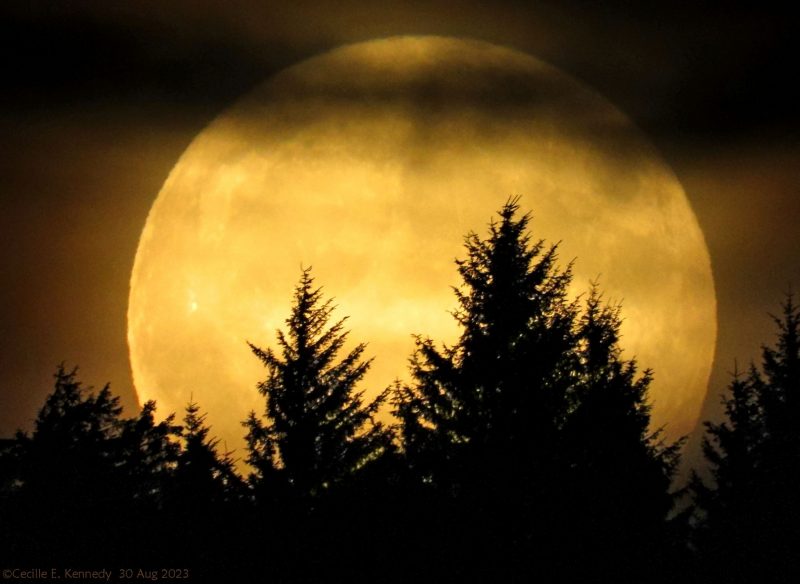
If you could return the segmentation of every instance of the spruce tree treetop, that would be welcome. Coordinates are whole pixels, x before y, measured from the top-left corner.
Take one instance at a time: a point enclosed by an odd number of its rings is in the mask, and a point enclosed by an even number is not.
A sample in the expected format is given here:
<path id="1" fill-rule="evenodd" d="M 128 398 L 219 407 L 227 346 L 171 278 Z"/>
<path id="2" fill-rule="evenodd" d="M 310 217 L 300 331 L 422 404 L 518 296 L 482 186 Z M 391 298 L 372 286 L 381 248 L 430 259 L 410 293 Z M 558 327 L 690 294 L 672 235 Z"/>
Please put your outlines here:
<path id="1" fill-rule="evenodd" d="M 248 430 L 249 463 L 255 468 L 254 480 L 257 484 L 280 483 L 294 496 L 302 499 L 320 495 L 337 483 L 344 481 L 378 456 L 388 446 L 390 439 L 384 427 L 373 418 L 386 396 L 386 391 L 369 403 L 365 403 L 364 392 L 356 389 L 369 367 L 371 361 L 362 359 L 366 346 L 361 343 L 340 358 L 349 333 L 344 330 L 345 318 L 329 324 L 334 307 L 331 300 L 324 300 L 321 288 L 315 288 L 310 269 L 304 269 L 299 283 L 295 289 L 292 310 L 286 323 L 289 330 L 277 332 L 278 350 L 260 348 L 249 343 L 253 352 L 267 368 L 267 378 L 258 385 L 259 392 L 266 397 L 265 420 L 260 419 L 253 411 L 244 423 Z"/>
<path id="2" fill-rule="evenodd" d="M 623 358 L 620 342 L 620 306 L 605 304 L 597 284 L 593 283 L 585 302 L 585 309 L 577 322 L 577 350 L 578 362 L 574 384 L 570 392 L 570 409 L 563 431 L 564 456 L 571 480 L 580 494 L 575 499 L 582 501 L 591 500 L 591 509 L 583 511 L 585 515 L 601 515 L 608 524 L 627 525 L 629 535 L 640 537 L 666 519 L 673 506 L 670 484 L 678 462 L 683 439 L 667 445 L 661 439 L 662 429 L 651 429 L 648 391 L 653 373 L 648 369 L 639 374 L 636 360 Z M 619 516 L 620 509 L 625 509 L 624 517 Z"/>
<path id="3" fill-rule="evenodd" d="M 597 284 L 593 282 L 585 303 L 585 309 L 577 322 L 577 363 L 575 381 L 570 392 L 570 410 L 567 422 L 571 430 L 578 426 L 585 435 L 581 439 L 585 446 L 597 449 L 605 442 L 606 456 L 622 460 L 627 448 L 632 447 L 647 457 L 653 448 L 658 450 L 660 428 L 653 431 L 649 428 L 651 405 L 647 399 L 653 371 L 646 370 L 639 374 L 636 360 L 623 358 L 620 342 L 620 306 L 605 304 Z M 596 461 L 608 464 L 613 461 L 606 458 Z"/>
<path id="4" fill-rule="evenodd" d="M 707 435 L 703 442 L 705 455 L 711 466 L 717 496 L 723 496 L 727 489 L 741 490 L 748 484 L 771 482 L 763 473 L 787 472 L 800 460 L 800 432 L 796 423 L 800 412 L 800 309 L 796 306 L 792 295 L 788 294 L 782 306 L 782 317 L 772 317 L 778 330 L 775 347 L 762 346 L 761 369 L 752 364 L 746 374 L 735 371 L 727 393 L 722 397 L 725 419 L 720 423 L 705 422 Z M 696 494 L 706 499 L 712 494 L 696 479 Z"/>
<path id="5" fill-rule="evenodd" d="M 183 447 L 179 455 L 176 471 L 176 486 L 180 504 L 186 507 L 193 505 L 206 505 L 235 499 L 241 486 L 241 480 L 235 471 L 234 462 L 229 453 L 218 454 L 219 439 L 209 437 L 210 427 L 205 424 L 206 414 L 202 413 L 198 404 L 190 400 L 186 407 L 181 434 L 183 441 Z"/>
<path id="6" fill-rule="evenodd" d="M 35 421 L 34 437 L 38 441 L 52 447 L 67 449 L 73 448 L 77 443 L 96 443 L 113 435 L 120 421 L 119 417 L 122 411 L 118 397 L 112 396 L 108 385 L 104 386 L 99 393 L 94 394 L 77 380 L 77 368 L 68 371 L 62 363 L 55 372 L 55 384 L 53 392 L 49 394 Z"/>
<path id="7" fill-rule="evenodd" d="M 462 284 L 455 292 L 459 304 L 454 314 L 462 332 L 454 346 L 438 348 L 431 339 L 418 337 L 411 361 L 412 381 L 395 389 L 395 412 L 401 421 L 401 440 L 407 463 L 430 516 L 458 526 L 442 536 L 453 559 L 452 570 L 482 563 L 474 558 L 483 553 L 498 559 L 512 580 L 528 573 L 532 564 L 549 567 L 554 581 L 581 581 L 589 578 L 631 582 L 649 562 L 653 563 L 670 539 L 665 522 L 673 503 L 669 490 L 680 444 L 666 445 L 650 430 L 649 371 L 639 372 L 635 361 L 622 358 L 619 307 L 605 304 L 595 284 L 584 301 L 570 298 L 571 266 L 559 267 L 556 246 L 533 240 L 528 233 L 529 214 L 520 215 L 518 201 L 512 198 L 502 207 L 484 238 L 470 232 L 465 241 L 466 258 L 456 261 Z M 588 562 L 585 570 L 575 563 L 576 557 Z"/>
<path id="8" fill-rule="evenodd" d="M 785 438 L 799 441 L 800 433 L 797 429 L 800 410 L 800 308 L 795 304 L 793 295 L 788 293 L 782 307 L 782 315 L 772 317 L 778 330 L 776 347 L 762 346 L 763 385 L 761 389 L 761 400 L 765 421 L 774 439 Z"/>
<path id="9" fill-rule="evenodd" d="M 765 435 L 764 419 L 757 389 L 760 385 L 759 374 L 752 366 L 747 374 L 735 370 L 728 388 L 728 394 L 722 398 L 725 420 L 717 423 L 709 421 L 704 422 L 706 434 L 703 439 L 703 453 L 709 465 L 714 485 L 705 484 L 697 473 L 693 473 L 691 485 L 692 494 L 696 507 L 703 513 L 700 530 L 701 539 L 706 535 L 701 532 L 709 528 L 720 532 L 710 537 L 718 540 L 725 533 L 730 534 L 737 528 L 729 522 L 732 516 L 741 515 L 751 504 L 757 493 L 756 488 L 762 465 L 760 453 Z"/>
<path id="10" fill-rule="evenodd" d="M 691 486 L 697 512 L 696 544 L 712 568 L 718 563 L 725 562 L 731 565 L 732 581 L 794 581 L 800 573 L 794 542 L 800 537 L 800 506 L 797 499 L 797 485 L 800 480 L 800 430 L 797 421 L 800 414 L 800 310 L 790 292 L 783 303 L 781 316 L 773 318 L 778 330 L 775 346 L 763 346 L 760 367 L 752 363 L 746 375 L 736 372 L 722 400 L 725 417 L 720 423 L 705 421 L 704 453 L 710 467 L 712 481 L 705 482 L 695 473 Z"/>
<path id="11" fill-rule="evenodd" d="M 544 241 L 531 242 L 528 232 L 529 214 L 518 216 L 518 199 L 511 199 L 499 211 L 499 220 L 490 222 L 488 236 L 484 239 L 471 232 L 465 239 L 466 259 L 456 261 L 463 286 L 454 290 L 459 304 L 454 314 L 463 332 L 454 347 L 437 348 L 431 339 L 418 337 L 411 363 L 413 385 L 399 388 L 396 397 L 396 414 L 403 422 L 403 442 L 411 460 L 421 461 L 436 451 L 459 449 L 459 445 L 472 444 L 467 450 L 484 449 L 496 450 L 501 446 L 546 449 L 566 410 L 566 390 L 573 358 L 575 305 L 567 301 L 567 289 L 572 277 L 570 265 L 562 270 L 557 265 L 557 244 L 546 247 Z"/>
<path id="12" fill-rule="evenodd" d="M 38 414 L 32 434 L 17 432 L 15 454 L 19 461 L 18 468 L 19 483 L 22 493 L 33 498 L 44 495 L 56 499 L 70 499 L 70 506 L 97 505 L 122 501 L 154 507 L 162 505 L 166 483 L 175 467 L 179 447 L 174 438 L 179 434 L 171 416 L 160 422 L 154 421 L 155 402 L 146 402 L 137 417 L 124 419 L 118 397 L 112 395 L 108 384 L 96 393 L 82 385 L 77 378 L 77 368 L 69 371 L 60 365 L 55 375 L 55 387 Z"/>
<path id="13" fill-rule="evenodd" d="M 68 371 L 62 363 L 56 370 L 54 389 L 47 397 L 36 418 L 32 434 L 19 431 L 16 436 L 15 452 L 20 462 L 19 475 L 21 487 L 33 496 L 41 492 L 50 492 L 56 484 L 60 485 L 58 492 L 65 500 L 79 493 L 87 499 L 101 499 L 104 495 L 101 490 L 107 487 L 112 476 L 116 474 L 119 461 L 119 436 L 123 421 L 119 418 L 122 411 L 118 397 L 112 396 L 108 384 L 95 394 L 77 379 L 77 368 Z"/>

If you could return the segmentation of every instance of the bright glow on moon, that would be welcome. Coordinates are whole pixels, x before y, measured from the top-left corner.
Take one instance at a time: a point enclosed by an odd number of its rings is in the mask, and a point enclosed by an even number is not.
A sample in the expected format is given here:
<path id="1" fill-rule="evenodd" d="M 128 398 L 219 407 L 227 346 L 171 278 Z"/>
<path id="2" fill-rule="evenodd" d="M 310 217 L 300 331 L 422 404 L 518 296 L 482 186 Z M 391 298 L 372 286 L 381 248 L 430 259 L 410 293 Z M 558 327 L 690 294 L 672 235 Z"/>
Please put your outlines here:
<path id="1" fill-rule="evenodd" d="M 334 316 L 348 316 L 352 342 L 368 341 L 368 353 L 376 358 L 365 385 L 375 393 L 406 373 L 413 332 L 452 342 L 458 332 L 448 311 L 456 306 L 450 286 L 459 283 L 453 259 L 463 256 L 463 236 L 471 229 L 484 236 L 488 222 L 510 195 L 522 195 L 521 207 L 533 213 L 532 236 L 560 244 L 562 265 L 576 258 L 574 292 L 581 293 L 598 275 L 606 298 L 623 302 L 623 342 L 628 354 L 656 372 L 651 394 L 654 426 L 666 425 L 672 439 L 693 430 L 706 390 L 716 335 L 716 306 L 708 253 L 698 223 L 675 176 L 626 117 L 591 90 L 529 55 L 485 43 L 433 37 L 402 37 L 345 46 L 285 70 L 225 111 L 194 140 L 172 171 L 151 210 L 139 244 L 131 281 L 128 337 L 135 385 L 141 399 L 157 399 L 161 413 L 181 412 L 191 396 L 208 412 L 213 431 L 233 449 L 244 446 L 241 422 L 252 408 L 261 414 L 265 402 L 254 386 L 266 373 L 244 342 L 274 347 L 276 329 L 284 326 L 301 266 L 312 266 L 317 281 L 340 307 Z"/>

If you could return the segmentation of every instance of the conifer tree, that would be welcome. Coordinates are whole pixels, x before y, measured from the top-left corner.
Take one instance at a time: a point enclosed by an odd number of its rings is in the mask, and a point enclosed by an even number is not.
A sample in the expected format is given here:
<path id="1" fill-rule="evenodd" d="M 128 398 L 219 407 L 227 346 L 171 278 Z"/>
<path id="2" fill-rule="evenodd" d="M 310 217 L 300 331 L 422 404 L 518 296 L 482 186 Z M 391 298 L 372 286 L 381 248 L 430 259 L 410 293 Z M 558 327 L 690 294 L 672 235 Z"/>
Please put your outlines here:
<path id="1" fill-rule="evenodd" d="M 654 506 L 658 510 L 651 516 L 664 518 L 671 509 L 672 501 L 668 491 L 683 439 L 668 445 L 661 439 L 662 429 L 650 430 L 650 406 L 648 392 L 653 373 L 647 369 L 639 376 L 636 359 L 623 359 L 620 343 L 620 307 L 604 304 L 597 285 L 593 284 L 587 299 L 585 311 L 578 321 L 578 378 L 570 393 L 571 405 L 564 431 L 565 442 L 572 448 L 565 454 L 573 469 L 591 475 L 596 486 L 605 488 L 619 500 L 611 503 L 617 508 L 637 501 L 644 506 Z M 590 478 L 585 475 L 581 482 Z"/>
<path id="2" fill-rule="evenodd" d="M 107 384 L 96 394 L 85 388 L 77 378 L 77 368 L 68 372 L 62 363 L 56 370 L 54 390 L 46 399 L 35 420 L 33 434 L 17 431 L 15 451 L 18 461 L 18 488 L 30 499 L 49 498 L 55 507 L 66 509 L 84 507 L 81 502 L 97 504 L 115 495 L 105 490 L 117 471 L 119 460 L 118 438 L 121 425 L 119 398 L 112 395 Z"/>
<path id="3" fill-rule="evenodd" d="M 753 534 L 758 531 L 761 512 L 758 508 L 763 468 L 761 450 L 766 435 L 758 390 L 760 383 L 758 371 L 752 366 L 746 375 L 735 369 L 726 395 L 722 397 L 725 420 L 719 423 L 705 422 L 706 435 L 703 440 L 703 452 L 710 469 L 711 481 L 706 483 L 697 473 L 693 473 L 690 488 L 697 516 L 693 542 L 708 567 L 731 565 L 731 581 L 748 581 L 746 566 L 739 565 L 744 557 L 750 564 Z"/>
<path id="4" fill-rule="evenodd" d="M 527 231 L 530 215 L 518 215 L 518 200 L 511 199 L 500 209 L 498 221 L 491 221 L 486 239 L 470 232 L 465 240 L 466 258 L 456 262 L 463 285 L 455 291 L 459 307 L 453 312 L 462 332 L 455 345 L 439 349 L 430 338 L 417 337 L 411 364 L 412 383 L 398 387 L 394 396 L 395 414 L 401 421 L 401 442 L 409 467 L 424 491 L 416 504 L 426 524 L 441 526 L 414 537 L 431 537 L 429 545 L 440 545 L 442 551 L 433 570 L 463 578 L 494 579 L 513 578 L 529 573 L 524 566 L 535 561 L 533 550 L 546 556 L 547 539 L 553 539 L 552 495 L 557 492 L 558 435 L 568 409 L 568 394 L 575 364 L 575 305 L 566 298 L 572 270 L 557 267 L 557 246 L 531 240 Z"/>
<path id="5" fill-rule="evenodd" d="M 210 429 L 205 422 L 206 414 L 202 413 L 198 404 L 192 401 L 186 406 L 181 433 L 183 444 L 177 461 L 176 476 L 176 490 L 182 506 L 194 507 L 198 505 L 203 506 L 234 500 L 238 497 L 242 485 L 230 453 L 218 453 L 219 439 L 209 437 Z"/>
<path id="6" fill-rule="evenodd" d="M 431 339 L 418 337 L 411 361 L 412 383 L 395 387 L 395 413 L 401 422 L 401 443 L 411 471 L 430 494 L 425 521 L 449 526 L 437 533 L 450 557 L 447 570 L 461 570 L 464 577 L 493 578 L 524 578 L 534 574 L 564 580 L 620 574 L 623 565 L 630 569 L 624 581 L 646 562 L 644 551 L 658 548 L 672 500 L 669 490 L 680 444 L 666 445 L 649 429 L 650 407 L 646 399 L 651 373 L 638 374 L 636 362 L 623 359 L 619 343 L 619 310 L 604 304 L 595 285 L 582 312 L 579 301 L 568 298 L 572 264 L 563 269 L 557 265 L 557 246 L 532 240 L 527 231 L 530 215 L 518 216 L 519 202 L 513 198 L 504 205 L 484 240 L 472 232 L 465 239 L 466 259 L 456 261 L 463 285 L 455 291 L 459 305 L 454 315 L 462 331 L 454 346 L 438 348 Z M 595 574 L 582 573 L 576 558 L 594 558 Z M 600 565 L 609 549 L 618 562 L 603 572 Z M 628 544 L 617 551 L 613 543 Z"/>
<path id="7" fill-rule="evenodd" d="M 181 446 L 172 482 L 170 486 L 167 509 L 170 525 L 166 528 L 181 535 L 169 541 L 170 558 L 195 567 L 195 573 L 218 570 L 229 575 L 237 575 L 236 567 L 242 568 L 247 565 L 243 562 L 235 563 L 228 559 L 243 552 L 244 545 L 240 539 L 220 538 L 220 534 L 235 528 L 240 536 L 246 537 L 250 509 L 246 505 L 244 483 L 236 471 L 234 461 L 229 453 L 218 453 L 218 439 L 210 437 L 211 428 L 205 422 L 206 417 L 197 403 L 190 401 L 185 408 L 183 424 L 180 430 Z"/>
<path id="8" fill-rule="evenodd" d="M 593 283 L 577 326 L 578 337 L 576 379 L 570 393 L 570 410 L 563 429 L 561 446 L 564 465 L 564 511 L 573 523 L 582 527 L 572 537 L 584 552 L 584 567 L 596 577 L 615 575 L 626 580 L 645 565 L 655 566 L 661 558 L 667 558 L 668 547 L 679 542 L 669 541 L 666 521 L 675 501 L 670 489 L 683 439 L 668 445 L 661 438 L 661 429 L 650 430 L 650 406 L 647 397 L 653 374 L 647 369 L 639 375 L 636 360 L 623 358 L 620 343 L 620 307 L 604 304 L 597 284 Z"/>
<path id="9" fill-rule="evenodd" d="M 345 318 L 329 324 L 334 307 L 331 300 L 323 300 L 321 288 L 315 288 L 310 269 L 304 269 L 299 283 L 295 289 L 291 314 L 286 321 L 288 332 L 277 331 L 278 350 L 262 349 L 250 343 L 250 347 L 267 369 L 267 378 L 257 386 L 266 400 L 265 416 L 261 419 L 253 411 L 244 423 L 248 430 L 249 463 L 254 467 L 253 481 L 257 486 L 273 488 L 277 485 L 293 498 L 307 502 L 322 495 L 338 484 L 347 480 L 380 455 L 389 446 L 389 434 L 374 416 L 386 396 L 386 391 L 369 403 L 365 402 L 364 391 L 356 390 L 371 362 L 362 358 L 366 345 L 360 344 L 339 358 L 349 334 L 344 329 Z"/>
<path id="10" fill-rule="evenodd" d="M 409 460 L 427 480 L 435 484 L 446 479 L 434 476 L 435 469 L 448 474 L 481 458 L 496 462 L 499 457 L 524 453 L 528 458 L 546 455 L 567 410 L 566 398 L 573 358 L 575 306 L 566 300 L 571 274 L 570 267 L 562 271 L 556 266 L 557 246 L 546 247 L 543 241 L 532 243 L 527 231 L 530 215 L 518 216 L 518 199 L 509 200 L 499 212 L 499 222 L 491 222 L 486 240 L 471 232 L 465 239 L 466 259 L 456 261 L 464 285 L 455 291 L 459 305 L 454 315 L 463 332 L 455 346 L 438 349 L 430 338 L 416 337 L 416 349 L 411 361 L 412 385 L 399 387 L 395 398 L 396 414 L 402 422 L 403 444 Z"/>
<path id="11" fill-rule="evenodd" d="M 736 371 L 723 399 L 725 419 L 720 423 L 705 422 L 704 453 L 710 467 L 712 481 L 704 481 L 695 473 L 691 487 L 697 511 L 695 542 L 710 571 L 709 578 L 737 582 L 763 581 L 768 582 L 790 581 L 800 575 L 800 562 L 792 543 L 800 537 L 800 504 L 797 497 L 797 485 L 800 478 L 800 427 L 797 422 L 800 411 L 800 310 L 789 293 L 782 307 L 782 316 L 773 318 L 778 331 L 775 347 L 762 346 L 760 369 L 753 363 L 746 375 Z"/>
<path id="12" fill-rule="evenodd" d="M 112 396 L 108 384 L 96 393 L 82 385 L 77 378 L 77 369 L 67 371 L 62 364 L 56 372 L 54 389 L 37 415 L 32 433 L 18 432 L 12 450 L 15 475 L 13 497 L 20 557 L 37 557 L 95 560 L 126 553 L 130 543 L 141 539 L 145 530 L 152 530 L 151 518 L 162 509 L 176 459 L 175 429 L 170 418 L 156 424 L 154 417 L 155 403 L 148 402 L 137 417 L 124 420 L 118 397 Z M 45 522 L 48 530 L 39 529 Z M 148 531 L 153 542 L 157 539 Z"/>
<path id="13" fill-rule="evenodd" d="M 163 421 L 156 423 L 155 418 L 156 405 L 154 401 L 147 401 L 137 417 L 121 421 L 118 439 L 120 449 L 118 466 L 121 471 L 126 490 L 130 492 L 131 498 L 139 504 L 158 509 L 163 507 L 176 469 L 180 447 L 178 440 L 181 428 L 174 423 L 174 413 L 169 415 Z"/>

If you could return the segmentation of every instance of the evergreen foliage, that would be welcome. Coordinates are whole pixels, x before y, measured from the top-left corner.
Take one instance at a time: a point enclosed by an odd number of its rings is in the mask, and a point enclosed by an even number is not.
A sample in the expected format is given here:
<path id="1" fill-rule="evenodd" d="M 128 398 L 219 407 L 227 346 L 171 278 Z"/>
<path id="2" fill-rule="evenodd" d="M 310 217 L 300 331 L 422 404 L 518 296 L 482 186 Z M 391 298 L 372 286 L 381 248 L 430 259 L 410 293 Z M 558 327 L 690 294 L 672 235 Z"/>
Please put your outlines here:
<path id="1" fill-rule="evenodd" d="M 585 309 L 577 322 L 577 355 L 576 380 L 570 391 L 570 409 L 562 433 L 562 450 L 565 466 L 566 497 L 562 503 L 570 520 L 577 529 L 573 539 L 584 552 L 582 569 L 589 575 L 604 574 L 623 581 L 636 581 L 644 568 L 658 573 L 650 579 L 665 578 L 679 570 L 668 563 L 681 560 L 680 546 L 667 519 L 675 503 L 675 496 L 670 490 L 683 439 L 669 445 L 661 439 L 662 429 L 650 430 L 650 404 L 646 398 L 653 374 L 647 369 L 639 376 L 636 360 L 623 358 L 620 346 L 620 307 L 604 304 L 597 285 L 593 284 L 585 303 Z"/>
<path id="2" fill-rule="evenodd" d="M 695 473 L 692 483 L 698 526 L 694 541 L 712 574 L 715 563 L 727 567 L 723 580 L 734 582 L 789 582 L 800 576 L 800 565 L 793 542 L 800 540 L 800 502 L 797 495 L 797 487 L 800 476 L 800 427 L 796 424 L 800 410 L 800 310 L 789 293 L 782 306 L 782 316 L 773 318 L 778 331 L 775 347 L 763 346 L 760 368 L 753 363 L 745 374 L 735 371 L 726 395 L 722 397 L 726 418 L 720 423 L 705 422 L 704 453 L 711 471 L 711 481 L 704 481 Z"/>
<path id="3" fill-rule="evenodd" d="M 18 432 L 10 450 L 12 494 L 14 505 L 8 521 L 17 528 L 14 546 L 18 557 L 35 560 L 39 557 L 58 558 L 81 557 L 87 547 L 105 551 L 110 559 L 126 551 L 115 544 L 141 532 L 144 518 L 162 510 L 177 456 L 176 429 L 171 417 L 156 424 L 154 417 L 155 403 L 147 402 L 137 417 L 123 420 L 118 397 L 112 396 L 108 384 L 95 394 L 77 380 L 77 369 L 67 371 L 62 364 L 56 371 L 54 389 L 37 415 L 32 433 Z M 41 529 L 45 522 L 49 529 Z"/>
<path id="4" fill-rule="evenodd" d="M 410 363 L 414 384 L 399 387 L 395 397 L 396 415 L 402 421 L 403 445 L 409 459 L 423 465 L 418 471 L 426 480 L 438 484 L 446 479 L 432 475 L 434 466 L 444 473 L 450 473 L 481 450 L 507 451 L 524 447 L 526 454 L 544 455 L 567 410 L 567 389 L 576 339 L 572 327 L 576 307 L 566 302 L 571 270 L 559 271 L 556 266 L 556 245 L 545 249 L 543 240 L 531 245 L 527 230 L 529 215 L 516 219 L 518 203 L 510 200 L 501 210 L 499 223 L 491 222 L 489 237 L 483 241 L 473 232 L 464 240 L 468 259 L 456 261 L 464 288 L 455 290 L 459 306 L 454 315 L 463 332 L 455 346 L 438 349 L 430 338 L 416 337 L 416 350 Z"/>
<path id="5" fill-rule="evenodd" d="M 734 375 L 724 399 L 725 420 L 707 423 L 704 452 L 712 473 L 708 481 L 694 475 L 691 485 L 693 533 L 687 534 L 686 512 L 672 518 L 676 494 L 670 491 L 682 442 L 665 443 L 661 429 L 651 427 L 648 391 L 654 375 L 621 351 L 621 306 L 606 302 L 596 282 L 585 295 L 573 300 L 572 265 L 558 266 L 558 247 L 530 237 L 531 219 L 513 198 L 503 206 L 483 237 L 470 232 L 456 267 L 462 283 L 455 290 L 459 336 L 451 347 L 417 335 L 407 384 L 399 381 L 370 402 L 360 386 L 370 365 L 363 343 L 347 348 L 346 319 L 333 320 L 333 308 L 306 268 L 295 288 L 291 312 L 274 348 L 249 347 L 267 370 L 257 389 L 265 399 L 264 412 L 245 419 L 249 481 L 239 475 L 231 452 L 221 452 L 199 404 L 189 402 L 180 427 L 171 415 L 158 422 L 153 401 L 128 419 L 107 385 L 97 392 L 80 384 L 76 370 L 57 368 L 54 387 L 34 421 L 33 430 L 0 442 L 0 549 L 17 564 L 64 566 L 184 565 L 198 581 L 247 580 L 259 575 L 276 582 L 356 581 L 545 582 L 793 582 L 800 573 L 793 543 L 800 539 L 800 504 L 797 497 L 800 459 L 800 309 L 790 294 L 784 303 L 774 347 L 763 347 L 760 363 Z M 397 425 L 386 425 L 375 418 L 390 396 Z"/>
<path id="6" fill-rule="evenodd" d="M 364 391 L 355 389 L 369 368 L 370 361 L 361 359 L 366 346 L 361 343 L 339 359 L 348 335 L 344 328 L 345 318 L 329 324 L 334 307 L 331 300 L 323 300 L 321 288 L 314 288 L 310 269 L 305 269 L 295 290 L 291 315 L 286 321 L 288 332 L 278 331 L 278 352 L 250 344 L 251 349 L 267 368 L 267 378 L 258 385 L 259 392 L 267 399 L 263 421 L 253 411 L 245 422 L 249 452 L 248 462 L 256 469 L 252 480 L 257 487 L 282 490 L 300 500 L 309 500 L 320 496 L 337 484 L 351 477 L 380 455 L 389 445 L 391 434 L 373 418 L 386 396 L 385 392 L 369 403 L 364 402 Z"/>
<path id="7" fill-rule="evenodd" d="M 528 233 L 529 215 L 518 216 L 518 200 L 505 203 L 485 240 L 472 232 L 465 240 L 466 259 L 456 261 L 463 285 L 455 290 L 459 308 L 453 313 L 462 331 L 456 345 L 439 349 L 430 338 L 418 337 L 411 363 L 412 383 L 395 388 L 395 413 L 401 421 L 401 441 L 411 472 L 429 493 L 442 525 L 458 525 L 457 536 L 440 534 L 448 543 L 451 565 L 445 570 L 475 574 L 490 567 L 477 555 L 484 551 L 501 560 L 506 577 L 520 578 L 542 573 L 537 560 L 547 558 L 551 577 L 580 576 L 573 554 L 579 553 L 598 575 L 634 578 L 634 571 L 621 575 L 619 566 L 641 566 L 629 558 L 632 551 L 656 550 L 666 540 L 666 519 L 674 501 L 669 489 L 681 444 L 665 445 L 649 430 L 650 408 L 646 398 L 651 372 L 638 376 L 636 362 L 622 358 L 619 344 L 619 309 L 605 306 L 595 285 L 588 296 L 585 311 L 567 296 L 572 279 L 571 264 L 561 270 L 557 264 L 557 246 L 532 240 Z"/>
<path id="8" fill-rule="evenodd" d="M 175 489 L 179 504 L 188 509 L 236 500 L 242 495 L 243 484 L 235 469 L 235 462 L 230 453 L 226 452 L 220 455 L 218 451 L 219 440 L 209 436 L 210 428 L 205 424 L 206 416 L 195 401 L 191 401 L 186 406 L 181 433 L 183 447 L 178 457 L 175 475 Z"/>

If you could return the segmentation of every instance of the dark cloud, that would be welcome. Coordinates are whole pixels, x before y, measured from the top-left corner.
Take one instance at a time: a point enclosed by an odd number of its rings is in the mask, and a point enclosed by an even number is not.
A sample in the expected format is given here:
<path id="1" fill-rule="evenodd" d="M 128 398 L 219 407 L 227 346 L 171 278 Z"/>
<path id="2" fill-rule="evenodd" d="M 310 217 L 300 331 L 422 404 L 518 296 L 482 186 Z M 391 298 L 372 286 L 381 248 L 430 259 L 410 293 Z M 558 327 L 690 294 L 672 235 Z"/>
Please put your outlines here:
<path id="1" fill-rule="evenodd" d="M 559 2 L 385 2 L 374 4 L 351 0 L 329 3 L 302 1 L 285 3 L 238 0 L 231 2 L 176 1 L 167 3 L 146 1 L 134 2 L 4 3 L 6 14 L 1 22 L 5 62 L 4 99 L 40 103 L 59 98 L 81 100 L 100 93 L 107 98 L 144 98 L 164 100 L 189 106 L 196 102 L 225 103 L 277 69 L 339 44 L 401 34 L 433 34 L 471 37 L 509 45 L 538 55 L 598 88 L 649 130 L 718 133 L 745 130 L 753 125 L 774 125 L 795 116 L 797 92 L 790 76 L 795 56 L 791 19 L 776 6 L 745 9 L 699 3 Z"/>
<path id="2" fill-rule="evenodd" d="M 250 54 L 242 48 L 220 39 L 200 38 L 191 43 L 170 34 L 168 29 L 146 23 L 99 22 L 70 15 L 61 19 L 4 19 L 0 28 L 5 65 L 2 78 L 3 104 L 6 108 L 32 109 L 65 106 L 81 108 L 102 103 L 157 101 L 175 106 L 196 107 L 230 100 L 268 73 L 289 60 L 276 49 Z"/>

